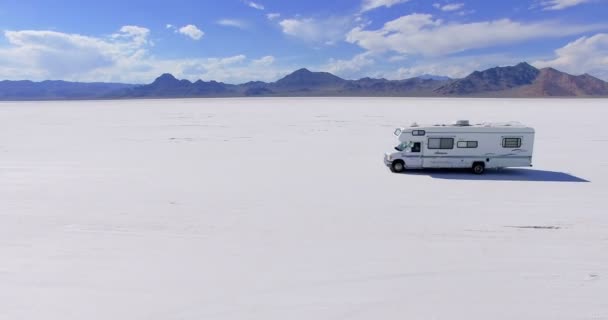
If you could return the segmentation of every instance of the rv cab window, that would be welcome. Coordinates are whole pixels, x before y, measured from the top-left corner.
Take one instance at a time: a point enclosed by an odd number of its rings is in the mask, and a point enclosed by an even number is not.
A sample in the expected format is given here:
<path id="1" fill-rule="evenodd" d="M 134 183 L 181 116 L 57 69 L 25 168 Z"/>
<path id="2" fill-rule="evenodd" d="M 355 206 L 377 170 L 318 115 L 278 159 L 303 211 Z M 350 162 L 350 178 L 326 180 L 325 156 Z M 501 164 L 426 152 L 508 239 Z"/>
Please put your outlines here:
<path id="1" fill-rule="evenodd" d="M 419 142 L 415 142 L 417 143 L 414 143 L 411 149 L 411 152 L 416 153 L 417 153 L 421 152 L 421 143 Z"/>

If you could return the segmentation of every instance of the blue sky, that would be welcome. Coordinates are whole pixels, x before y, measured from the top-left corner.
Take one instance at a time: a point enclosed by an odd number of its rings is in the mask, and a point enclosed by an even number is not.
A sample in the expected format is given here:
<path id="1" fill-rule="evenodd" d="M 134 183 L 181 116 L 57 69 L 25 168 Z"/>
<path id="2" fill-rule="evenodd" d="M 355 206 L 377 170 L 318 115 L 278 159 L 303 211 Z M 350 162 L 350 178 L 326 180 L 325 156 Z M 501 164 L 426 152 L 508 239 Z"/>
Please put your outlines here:
<path id="1" fill-rule="evenodd" d="M 0 79 L 58 79 L 80 81 L 106 81 L 148 83 L 162 73 L 169 72 L 180 78 L 211 80 L 239 83 L 254 80 L 273 81 L 298 68 L 305 67 L 315 71 L 327 71 L 351 79 L 368 76 L 400 79 L 426 74 L 461 77 L 475 70 L 527 61 L 538 67 L 552 67 L 575 74 L 589 73 L 608 81 L 608 0 L 520 0 L 510 1 L 454 0 L 414 0 L 286 1 L 282 0 L 164 1 L 80 1 L 72 0 L 54 1 L 0 0 Z"/>

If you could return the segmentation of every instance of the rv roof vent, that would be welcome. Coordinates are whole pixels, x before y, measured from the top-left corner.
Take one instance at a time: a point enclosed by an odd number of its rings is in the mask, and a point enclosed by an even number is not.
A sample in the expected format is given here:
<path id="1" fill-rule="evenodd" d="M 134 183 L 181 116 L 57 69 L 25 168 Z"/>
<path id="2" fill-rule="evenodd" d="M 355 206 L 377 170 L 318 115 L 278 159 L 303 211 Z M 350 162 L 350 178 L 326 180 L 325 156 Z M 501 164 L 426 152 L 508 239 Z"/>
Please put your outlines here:
<path id="1" fill-rule="evenodd" d="M 470 126 L 470 124 L 468 120 L 458 120 L 455 125 L 458 126 Z"/>
<path id="2" fill-rule="evenodd" d="M 409 126 L 412 127 L 418 127 L 419 125 L 415 122 L 414 122 Z"/>

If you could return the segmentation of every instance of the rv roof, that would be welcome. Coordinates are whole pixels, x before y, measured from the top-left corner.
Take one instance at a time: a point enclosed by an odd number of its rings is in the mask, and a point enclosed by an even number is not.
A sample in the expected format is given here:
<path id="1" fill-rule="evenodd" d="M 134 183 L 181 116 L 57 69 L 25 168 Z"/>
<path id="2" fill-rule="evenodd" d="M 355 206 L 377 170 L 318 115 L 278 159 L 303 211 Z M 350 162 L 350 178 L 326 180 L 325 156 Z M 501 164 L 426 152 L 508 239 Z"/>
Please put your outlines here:
<path id="1" fill-rule="evenodd" d="M 479 123 L 467 125 L 451 124 L 428 124 L 420 125 L 415 123 L 406 128 L 407 131 L 414 130 L 425 130 L 429 131 L 438 130 L 443 132 L 455 130 L 460 131 L 472 130 L 488 131 L 517 129 L 526 132 L 534 132 L 533 128 L 527 126 L 519 122 L 486 122 L 482 123 Z"/>

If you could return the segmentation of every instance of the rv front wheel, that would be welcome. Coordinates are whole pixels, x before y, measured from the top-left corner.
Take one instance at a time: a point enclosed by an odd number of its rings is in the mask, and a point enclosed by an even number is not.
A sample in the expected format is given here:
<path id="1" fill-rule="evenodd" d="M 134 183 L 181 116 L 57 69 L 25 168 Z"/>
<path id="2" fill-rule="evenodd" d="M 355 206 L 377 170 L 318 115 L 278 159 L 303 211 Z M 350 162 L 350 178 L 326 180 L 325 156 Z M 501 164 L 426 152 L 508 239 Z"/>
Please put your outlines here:
<path id="1" fill-rule="evenodd" d="M 405 169 L 405 165 L 403 161 L 399 160 L 392 162 L 391 168 L 393 172 L 400 173 L 404 171 Z"/>
<path id="2" fill-rule="evenodd" d="M 472 169 L 473 173 L 477 174 L 481 174 L 484 173 L 485 169 L 485 167 L 484 163 L 480 162 L 476 162 L 475 164 L 474 162 Z"/>

